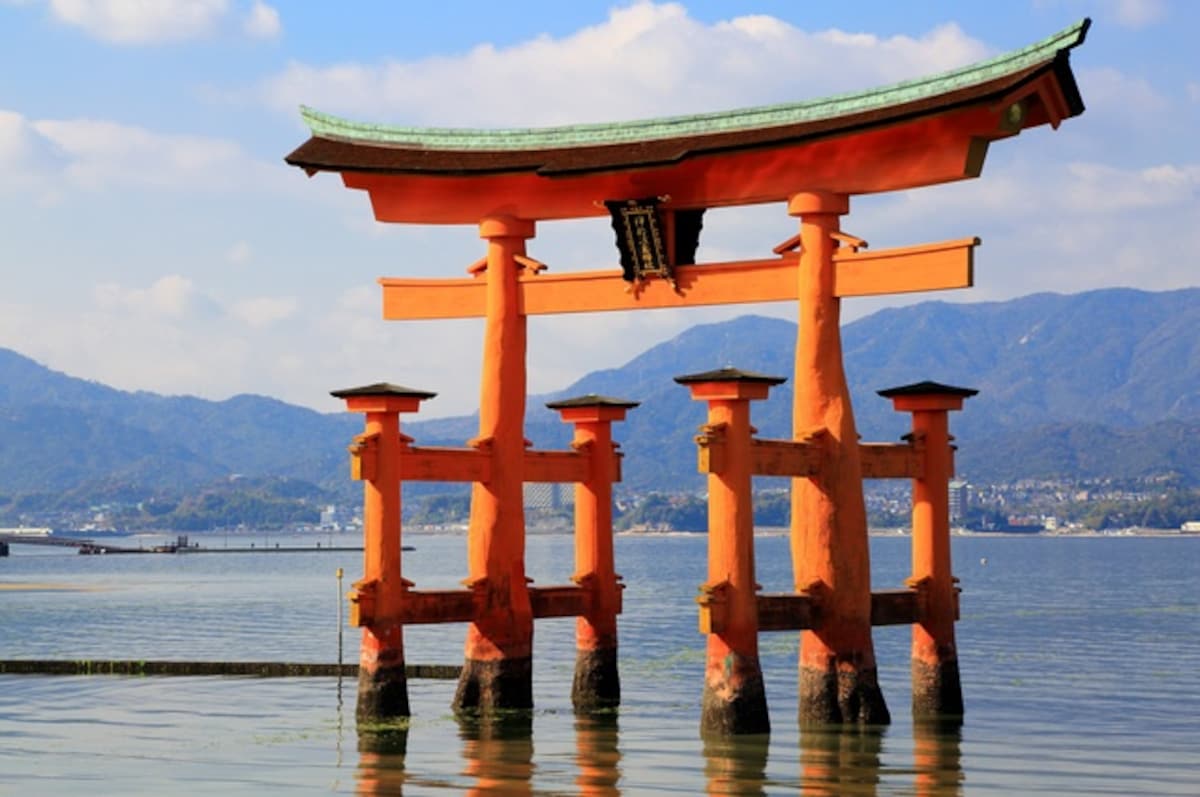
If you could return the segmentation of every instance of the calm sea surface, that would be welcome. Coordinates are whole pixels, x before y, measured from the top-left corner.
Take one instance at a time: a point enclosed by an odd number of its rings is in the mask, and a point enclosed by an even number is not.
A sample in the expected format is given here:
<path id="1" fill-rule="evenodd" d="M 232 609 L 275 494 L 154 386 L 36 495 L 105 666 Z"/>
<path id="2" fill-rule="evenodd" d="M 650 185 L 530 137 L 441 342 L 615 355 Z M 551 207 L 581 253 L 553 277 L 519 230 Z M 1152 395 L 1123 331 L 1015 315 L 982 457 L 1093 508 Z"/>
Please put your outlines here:
<path id="1" fill-rule="evenodd" d="M 705 744 L 698 735 L 703 649 L 693 598 L 705 572 L 705 538 L 698 536 L 619 536 L 616 557 L 627 587 L 621 625 L 622 707 L 616 719 L 576 720 L 569 699 L 574 658 L 572 619 L 538 620 L 535 633 L 535 710 L 530 722 L 488 727 L 459 723 L 448 710 L 454 681 L 410 680 L 413 719 L 409 731 L 359 737 L 354 724 L 354 680 L 205 677 L 55 677 L 0 675 L 0 795 L 251 794 L 451 794 L 494 791 L 517 794 L 684 794 L 1017 795 L 1200 795 L 1200 538 L 955 537 L 955 569 L 964 589 L 957 637 L 968 718 L 958 733 L 913 727 L 909 710 L 907 626 L 875 629 L 876 654 L 894 724 L 880 732 L 799 731 L 796 720 L 796 633 L 762 635 L 762 656 L 773 730 L 769 737 Z M 324 544 L 312 553 L 101 556 L 22 546 L 0 562 L 0 658 L 337 661 L 339 566 L 345 568 L 344 592 L 361 571 L 361 553 L 328 551 L 329 544 L 355 544 L 353 538 L 193 535 L 203 546 Z M 421 588 L 454 587 L 465 574 L 465 540 L 460 537 L 406 534 L 405 574 Z M 565 583 L 573 568 L 569 535 L 533 535 L 528 539 L 527 570 L 539 584 Z M 407 629 L 408 662 L 460 664 L 464 625 Z M 881 536 L 871 538 L 874 588 L 898 588 L 908 572 L 909 539 Z M 759 581 L 768 592 L 790 589 L 790 561 L 785 537 L 757 537 Z M 345 660 L 357 660 L 357 631 L 345 629 Z M 14 584 L 43 585 L 40 589 L 3 589 Z"/>

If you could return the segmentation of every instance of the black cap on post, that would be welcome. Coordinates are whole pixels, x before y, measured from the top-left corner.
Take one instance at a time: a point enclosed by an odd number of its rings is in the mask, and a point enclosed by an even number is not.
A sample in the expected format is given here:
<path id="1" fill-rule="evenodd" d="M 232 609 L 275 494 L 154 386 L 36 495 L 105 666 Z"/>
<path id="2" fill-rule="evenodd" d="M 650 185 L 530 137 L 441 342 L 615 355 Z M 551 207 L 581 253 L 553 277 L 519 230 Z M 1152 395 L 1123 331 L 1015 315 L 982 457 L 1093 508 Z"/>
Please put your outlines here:
<path id="1" fill-rule="evenodd" d="M 632 409 L 640 406 L 640 402 L 621 399 L 591 393 L 580 396 L 548 402 L 544 405 L 549 409 L 556 410 L 586 407 L 608 407 L 624 409 Z"/>
<path id="2" fill-rule="evenodd" d="M 786 381 L 786 377 L 777 377 L 726 366 L 719 369 L 674 377 L 674 381 L 682 385 L 688 385 L 702 383 L 731 382 L 739 382 L 761 384 L 772 386 L 781 384 Z"/>
<path id="3" fill-rule="evenodd" d="M 926 380 L 924 381 L 877 391 L 878 395 L 885 398 L 894 398 L 904 396 L 920 396 L 931 395 L 967 398 L 977 395 L 979 390 L 948 385 L 932 381 Z"/>
<path id="4" fill-rule="evenodd" d="M 412 398 L 420 400 L 424 400 L 436 397 L 436 393 L 416 389 L 390 383 L 381 382 L 363 386 L 331 391 L 331 395 L 336 398 L 345 399 L 359 397 L 381 397 Z"/>

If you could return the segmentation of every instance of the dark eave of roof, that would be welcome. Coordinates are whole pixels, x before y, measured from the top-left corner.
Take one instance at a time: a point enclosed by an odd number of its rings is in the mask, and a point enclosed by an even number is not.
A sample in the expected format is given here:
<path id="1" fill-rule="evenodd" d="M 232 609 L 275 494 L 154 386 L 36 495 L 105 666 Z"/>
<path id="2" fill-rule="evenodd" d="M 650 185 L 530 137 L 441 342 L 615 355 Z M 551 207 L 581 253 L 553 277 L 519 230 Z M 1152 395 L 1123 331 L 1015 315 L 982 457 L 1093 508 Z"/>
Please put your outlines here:
<path id="1" fill-rule="evenodd" d="M 310 112 L 330 125 L 314 125 L 314 135 L 284 159 L 311 174 L 319 171 L 460 176 L 531 172 L 547 176 L 667 166 L 693 157 L 749 149 L 795 145 L 814 139 L 838 136 L 973 106 L 996 103 L 1050 73 L 1058 84 L 1069 116 L 1081 114 L 1085 108 L 1069 64 L 1069 49 L 1082 41 L 1089 24 L 1086 20 L 1071 30 L 1077 35 L 1059 50 L 1042 48 L 1046 58 L 992 78 L 963 85 L 945 81 L 952 88 L 940 93 L 913 96 L 902 84 L 893 90 L 876 90 L 873 98 L 896 96 L 897 102 L 858 103 L 863 109 L 824 115 L 810 114 L 801 121 L 784 124 L 741 127 L 711 124 L 712 131 L 705 130 L 705 116 L 683 125 L 667 119 L 656 129 L 645 121 L 631 126 L 658 132 L 649 138 L 599 143 L 593 129 L 618 129 L 618 125 L 588 126 L 541 131 L 451 131 L 431 129 L 425 138 L 421 129 L 396 129 L 409 137 L 400 141 L 400 134 L 371 136 L 377 131 L 389 132 L 389 128 L 361 126 Z M 544 144 L 534 148 L 521 148 L 519 143 L 526 139 Z M 455 133 L 460 133 L 465 146 L 454 148 Z M 686 134 L 669 135 L 675 127 Z M 937 86 L 936 77 L 925 82 Z"/>

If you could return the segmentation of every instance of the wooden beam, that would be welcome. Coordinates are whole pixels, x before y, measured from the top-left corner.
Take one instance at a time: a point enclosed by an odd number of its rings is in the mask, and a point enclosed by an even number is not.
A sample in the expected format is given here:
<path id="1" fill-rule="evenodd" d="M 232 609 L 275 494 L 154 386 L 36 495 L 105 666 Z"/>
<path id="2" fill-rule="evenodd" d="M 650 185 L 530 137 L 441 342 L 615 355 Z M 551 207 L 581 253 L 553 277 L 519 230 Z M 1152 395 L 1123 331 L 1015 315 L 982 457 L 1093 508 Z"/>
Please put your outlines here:
<path id="1" fill-rule="evenodd" d="M 489 452 L 471 448 L 431 447 L 410 446 L 402 450 L 400 457 L 400 480 L 407 481 L 475 482 L 486 482 L 490 480 L 492 459 Z"/>
<path id="2" fill-rule="evenodd" d="M 816 475 L 819 471 L 821 462 L 821 447 L 810 442 L 778 440 L 764 440 L 754 439 L 752 443 L 752 471 L 753 475 L 803 477 Z"/>
<path id="3" fill-rule="evenodd" d="M 810 595 L 793 593 L 759 594 L 757 601 L 759 632 L 807 630 L 820 628 L 821 618 L 819 600 Z M 871 596 L 871 626 L 912 624 L 919 621 L 920 605 L 919 592 L 913 589 L 874 591 Z"/>
<path id="4" fill-rule="evenodd" d="M 592 594 L 590 590 L 579 586 L 571 585 L 555 586 L 529 587 L 529 592 L 533 618 L 582 616 L 586 614 L 590 608 Z"/>
<path id="5" fill-rule="evenodd" d="M 802 477 L 816 476 L 821 470 L 821 447 L 809 441 L 798 441 L 753 439 L 752 444 L 752 474 L 761 476 Z M 859 448 L 863 478 L 920 478 L 922 474 L 922 461 L 916 448 L 910 444 L 862 443 Z M 698 470 L 702 473 L 720 473 L 723 467 L 724 441 L 720 429 L 713 429 L 698 437 Z"/>
<path id="6" fill-rule="evenodd" d="M 400 614 L 397 621 L 403 625 L 469 622 L 475 619 L 476 595 L 472 589 L 453 589 L 449 590 L 404 590 L 400 605 Z M 528 590 L 534 618 L 580 616 L 586 614 L 591 604 L 591 590 L 577 585 L 557 585 L 542 587 L 529 586 Z M 620 614 L 621 608 L 618 604 L 616 611 Z"/>
<path id="7" fill-rule="evenodd" d="M 573 451 L 551 451 L 529 450 L 525 452 L 523 482 L 549 483 L 556 482 L 569 483 L 586 481 L 590 472 L 590 456 Z"/>
<path id="8" fill-rule="evenodd" d="M 813 629 L 818 627 L 819 606 L 812 596 L 803 594 L 783 593 L 773 593 L 758 595 L 757 604 L 759 630 L 763 632 Z"/>
<path id="9" fill-rule="evenodd" d="M 918 591 L 913 589 L 874 591 L 871 596 L 871 626 L 896 625 L 904 625 L 916 623 L 920 618 L 920 603 Z"/>
<path id="10" fill-rule="evenodd" d="M 472 621 L 475 613 L 475 593 L 468 589 L 455 589 L 451 590 L 404 590 L 399 605 L 399 615 L 396 619 L 401 625 L 424 624 L 434 624 Z"/>
<path id="11" fill-rule="evenodd" d="M 403 450 L 400 459 L 400 478 L 404 481 L 486 482 L 491 479 L 492 459 L 489 451 L 472 448 L 430 447 L 409 446 Z M 585 481 L 590 474 L 591 456 L 580 452 L 531 450 L 524 453 L 524 482 L 546 482 L 575 483 Z M 621 458 L 619 453 L 613 452 L 613 471 L 618 482 L 621 477 Z"/>
<path id="12" fill-rule="evenodd" d="M 482 218 L 500 214 L 539 221 L 606 216 L 607 211 L 596 199 L 670 195 L 673 208 L 709 208 L 784 202 L 797 193 L 816 188 L 850 196 L 901 190 L 978 177 L 982 166 L 981 147 L 1004 134 L 997 129 L 998 114 L 983 100 L 957 109 L 868 126 L 845 134 L 817 134 L 804 141 L 780 141 L 737 151 L 719 149 L 688 154 L 686 146 L 657 163 L 613 163 L 613 168 L 579 172 L 561 158 L 536 156 L 518 172 L 482 174 L 359 171 L 340 171 L 345 187 L 367 191 L 375 217 L 378 221 L 423 224 L 475 224 Z M 569 162 L 571 149 L 559 151 Z"/>
<path id="13" fill-rule="evenodd" d="M 968 238 L 930 244 L 874 251 L 843 252 L 834 256 L 836 266 L 834 292 L 837 297 L 864 296 L 935 290 L 964 288 L 973 286 L 973 250 L 981 241 L 977 238 Z"/>
<path id="14" fill-rule="evenodd" d="M 522 311 L 526 315 L 644 309 L 791 300 L 796 298 L 795 278 L 796 256 L 704 265 L 681 266 L 676 269 L 677 291 L 665 281 L 656 279 L 645 282 L 636 292 L 633 285 L 623 280 L 619 270 L 530 275 L 521 275 Z M 420 279 L 380 278 L 383 291 L 383 317 L 387 320 L 408 320 L 483 317 L 486 283 L 475 279 Z"/>
<path id="15" fill-rule="evenodd" d="M 863 478 L 921 478 L 923 474 L 922 461 L 914 445 L 908 444 L 862 443 L 859 447 L 862 474 Z"/>
<path id="16" fill-rule="evenodd" d="M 664 280 L 652 279 L 636 287 L 624 281 L 617 269 L 557 274 L 522 274 L 519 280 L 523 314 L 530 315 L 646 309 L 797 300 L 796 254 L 776 258 L 681 266 L 676 269 L 677 291 Z M 973 283 L 973 249 L 980 239 L 971 238 L 885 250 L 852 252 L 848 248 L 836 255 L 835 294 L 844 297 L 970 287 Z M 483 317 L 487 283 L 477 278 L 443 279 L 381 278 L 384 320 L 410 320 Z"/>

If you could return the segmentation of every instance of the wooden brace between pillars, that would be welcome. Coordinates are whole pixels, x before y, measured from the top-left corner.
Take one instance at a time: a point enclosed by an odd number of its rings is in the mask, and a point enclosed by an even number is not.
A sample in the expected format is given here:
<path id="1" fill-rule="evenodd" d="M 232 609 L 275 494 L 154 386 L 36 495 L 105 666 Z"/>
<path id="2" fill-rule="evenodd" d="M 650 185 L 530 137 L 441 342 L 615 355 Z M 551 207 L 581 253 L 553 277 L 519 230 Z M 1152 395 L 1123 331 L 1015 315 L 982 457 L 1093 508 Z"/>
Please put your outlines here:
<path id="1" fill-rule="evenodd" d="M 752 439 L 752 475 L 786 477 L 811 477 L 819 475 L 822 465 L 822 448 L 816 440 L 818 433 L 803 441 Z M 859 443 L 863 478 L 922 478 L 923 472 L 922 440 L 914 439 L 904 443 Z M 704 425 L 697 437 L 698 471 L 707 474 L 718 474 L 724 471 L 725 428 L 721 425 Z"/>

